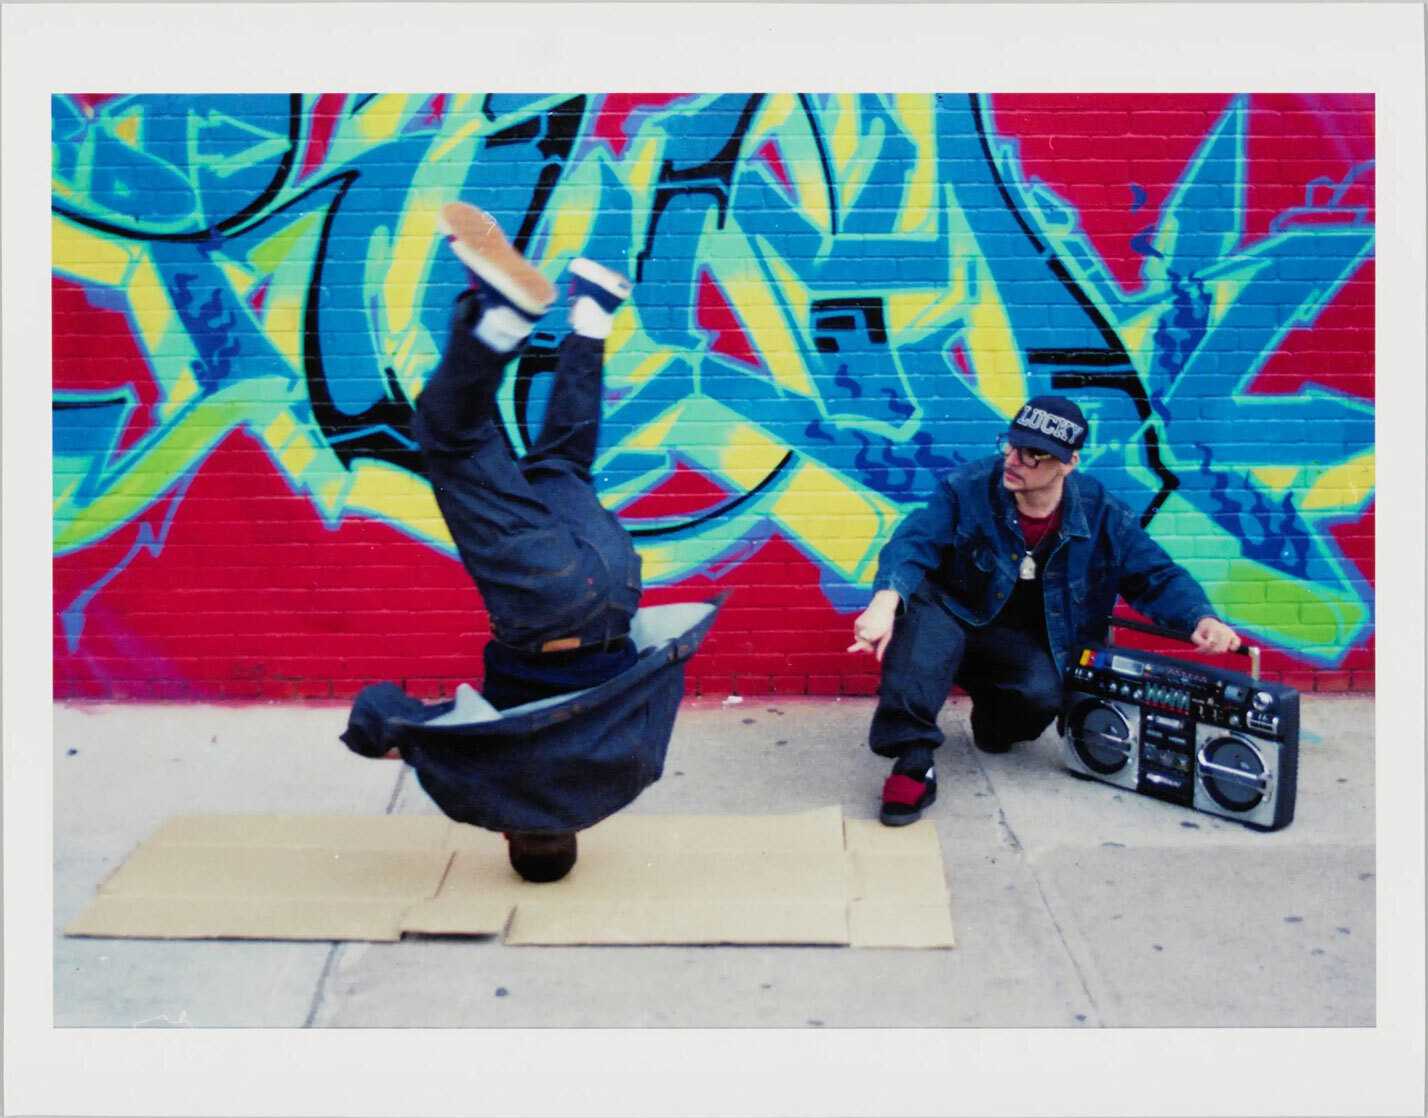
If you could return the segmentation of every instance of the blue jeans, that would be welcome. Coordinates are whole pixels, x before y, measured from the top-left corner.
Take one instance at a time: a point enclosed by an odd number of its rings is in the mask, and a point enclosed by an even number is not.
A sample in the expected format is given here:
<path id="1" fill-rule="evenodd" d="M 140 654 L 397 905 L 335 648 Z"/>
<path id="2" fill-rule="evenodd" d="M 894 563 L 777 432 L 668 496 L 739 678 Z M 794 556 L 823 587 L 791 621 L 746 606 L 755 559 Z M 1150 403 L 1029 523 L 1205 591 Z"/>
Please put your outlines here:
<path id="1" fill-rule="evenodd" d="M 578 635 L 584 644 L 608 643 L 625 635 L 641 594 L 640 559 L 620 521 L 600 504 L 591 481 L 603 399 L 603 341 L 571 334 L 563 341 L 540 435 L 527 454 L 517 460 L 499 418 L 495 397 L 512 353 L 497 353 L 471 335 L 481 307 L 470 291 L 459 298 L 443 359 L 417 400 L 413 425 L 438 505 L 462 561 L 485 601 L 495 639 L 523 651 L 538 652 L 544 642 Z"/>
<path id="2" fill-rule="evenodd" d="M 1044 641 L 1029 632 L 994 622 L 982 628 L 964 625 L 939 603 L 945 592 L 927 579 L 905 604 L 905 611 L 897 620 L 883 661 L 878 704 L 869 734 L 870 749 L 880 756 L 896 758 L 911 744 L 937 748 L 945 739 L 936 722 L 954 682 L 964 688 L 973 700 L 972 727 L 977 741 L 995 748 L 1038 737 L 1058 714 L 1062 695 L 1061 680 Z"/>

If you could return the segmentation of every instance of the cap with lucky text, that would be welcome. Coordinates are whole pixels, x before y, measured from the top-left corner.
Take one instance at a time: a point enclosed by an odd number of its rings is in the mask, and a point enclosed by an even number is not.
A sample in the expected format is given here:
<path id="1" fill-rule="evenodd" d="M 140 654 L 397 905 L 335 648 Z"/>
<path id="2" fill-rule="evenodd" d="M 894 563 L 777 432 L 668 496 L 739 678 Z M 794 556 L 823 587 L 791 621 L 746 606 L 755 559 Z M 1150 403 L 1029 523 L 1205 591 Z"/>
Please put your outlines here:
<path id="1" fill-rule="evenodd" d="M 1028 400 L 1013 419 L 1007 431 L 1007 440 L 1011 445 L 1045 451 L 1064 463 L 1069 461 L 1073 453 L 1084 445 L 1088 430 L 1087 422 L 1080 408 L 1068 398 L 1052 395 L 1042 395 Z"/>

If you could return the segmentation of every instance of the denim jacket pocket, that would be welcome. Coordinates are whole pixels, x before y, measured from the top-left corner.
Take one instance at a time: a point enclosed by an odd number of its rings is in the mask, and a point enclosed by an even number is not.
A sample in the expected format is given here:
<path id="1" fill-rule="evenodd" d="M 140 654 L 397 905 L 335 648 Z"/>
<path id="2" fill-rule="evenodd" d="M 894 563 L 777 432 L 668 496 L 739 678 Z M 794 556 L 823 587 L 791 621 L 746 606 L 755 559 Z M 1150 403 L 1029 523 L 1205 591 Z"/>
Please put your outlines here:
<path id="1" fill-rule="evenodd" d="M 1114 575 L 1108 557 L 1099 553 L 1093 553 L 1080 564 L 1070 566 L 1072 595 L 1079 604 L 1104 593 L 1108 582 L 1114 587 Z"/>
<path id="2" fill-rule="evenodd" d="M 940 570 L 941 582 L 969 607 L 980 608 L 996 566 L 992 543 L 980 530 L 972 532 L 960 531 L 954 534 L 950 547 L 944 551 Z"/>

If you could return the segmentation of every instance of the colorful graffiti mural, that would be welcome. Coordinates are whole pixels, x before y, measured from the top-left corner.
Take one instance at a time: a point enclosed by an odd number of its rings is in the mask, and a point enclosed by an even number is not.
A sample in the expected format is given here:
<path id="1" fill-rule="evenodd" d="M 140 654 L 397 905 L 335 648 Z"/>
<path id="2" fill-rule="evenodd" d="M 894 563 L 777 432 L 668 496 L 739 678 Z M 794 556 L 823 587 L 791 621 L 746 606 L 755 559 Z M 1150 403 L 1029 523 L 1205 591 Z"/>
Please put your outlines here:
<path id="1" fill-rule="evenodd" d="M 1283 669 L 1372 671 L 1374 450 L 1372 358 L 1372 98 L 901 95 L 436 95 L 57 96 L 53 98 L 54 526 L 57 693 L 103 694 L 121 659 L 155 659 L 155 678 L 184 682 L 180 656 L 158 666 L 157 634 L 202 639 L 203 598 L 195 589 L 182 610 L 115 588 L 138 563 L 164 566 L 176 518 L 207 515 L 181 562 L 241 565 L 250 587 L 299 559 L 284 532 L 244 535 L 276 505 L 298 502 L 369 560 L 346 563 L 344 611 L 388 609 L 394 580 L 354 525 L 381 524 L 435 558 L 453 554 L 410 436 L 411 404 L 436 361 L 450 303 L 466 279 L 436 230 L 438 206 L 459 196 L 490 210 L 553 280 L 577 254 L 625 268 L 638 282 L 607 347 L 607 410 L 597 484 L 637 537 L 653 587 L 730 577 L 775 540 L 792 547 L 836 644 L 867 595 L 881 543 L 942 469 L 990 451 L 996 434 L 1026 396 L 1051 390 L 1076 394 L 1093 424 L 1085 463 L 1204 584 L 1226 618 L 1281 655 Z M 561 320 L 554 310 L 506 380 L 500 406 L 517 445 L 538 419 Z M 288 610 L 268 604 L 218 655 L 262 665 Z M 212 483 L 238 432 L 263 450 Z M 1299 140 L 1261 160 L 1277 173 L 1257 174 L 1255 146 Z M 228 694 L 218 678 L 175 694 Z M 286 678 L 325 676 L 317 656 Z M 94 651 L 96 613 L 110 643 Z M 1265 390 L 1288 369 L 1292 390 Z M 242 482 L 265 470 L 281 485 Z M 730 658 L 755 642 L 725 641 Z"/>

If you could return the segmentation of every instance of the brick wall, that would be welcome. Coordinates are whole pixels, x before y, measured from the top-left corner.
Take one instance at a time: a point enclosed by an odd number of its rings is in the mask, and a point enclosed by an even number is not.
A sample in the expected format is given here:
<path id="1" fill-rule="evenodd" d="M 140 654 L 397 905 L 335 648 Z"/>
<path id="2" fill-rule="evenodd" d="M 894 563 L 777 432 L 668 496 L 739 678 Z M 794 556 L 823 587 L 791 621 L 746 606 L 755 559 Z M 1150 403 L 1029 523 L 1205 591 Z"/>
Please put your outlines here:
<path id="1" fill-rule="evenodd" d="M 53 97 L 54 658 L 56 696 L 111 698 L 343 698 L 370 680 L 394 679 L 429 697 L 477 676 L 487 621 L 441 523 L 409 438 L 410 405 L 435 361 L 451 299 L 465 280 L 434 231 L 435 207 L 458 196 L 489 209 L 553 280 L 573 255 L 593 255 L 639 279 L 609 345 L 600 491 L 638 537 L 653 603 L 736 589 L 689 677 L 702 694 L 868 694 L 877 684 L 873 661 L 844 653 L 887 534 L 947 467 L 983 454 L 1025 397 L 1050 390 L 1076 395 L 1092 421 L 1086 464 L 1204 584 L 1223 615 L 1266 651 L 1266 672 L 1311 691 L 1373 690 L 1374 100 L 1366 95 L 326 95 L 73 96 Z M 502 412 L 517 444 L 539 419 L 543 358 L 564 324 L 553 311 L 501 391 Z"/>

